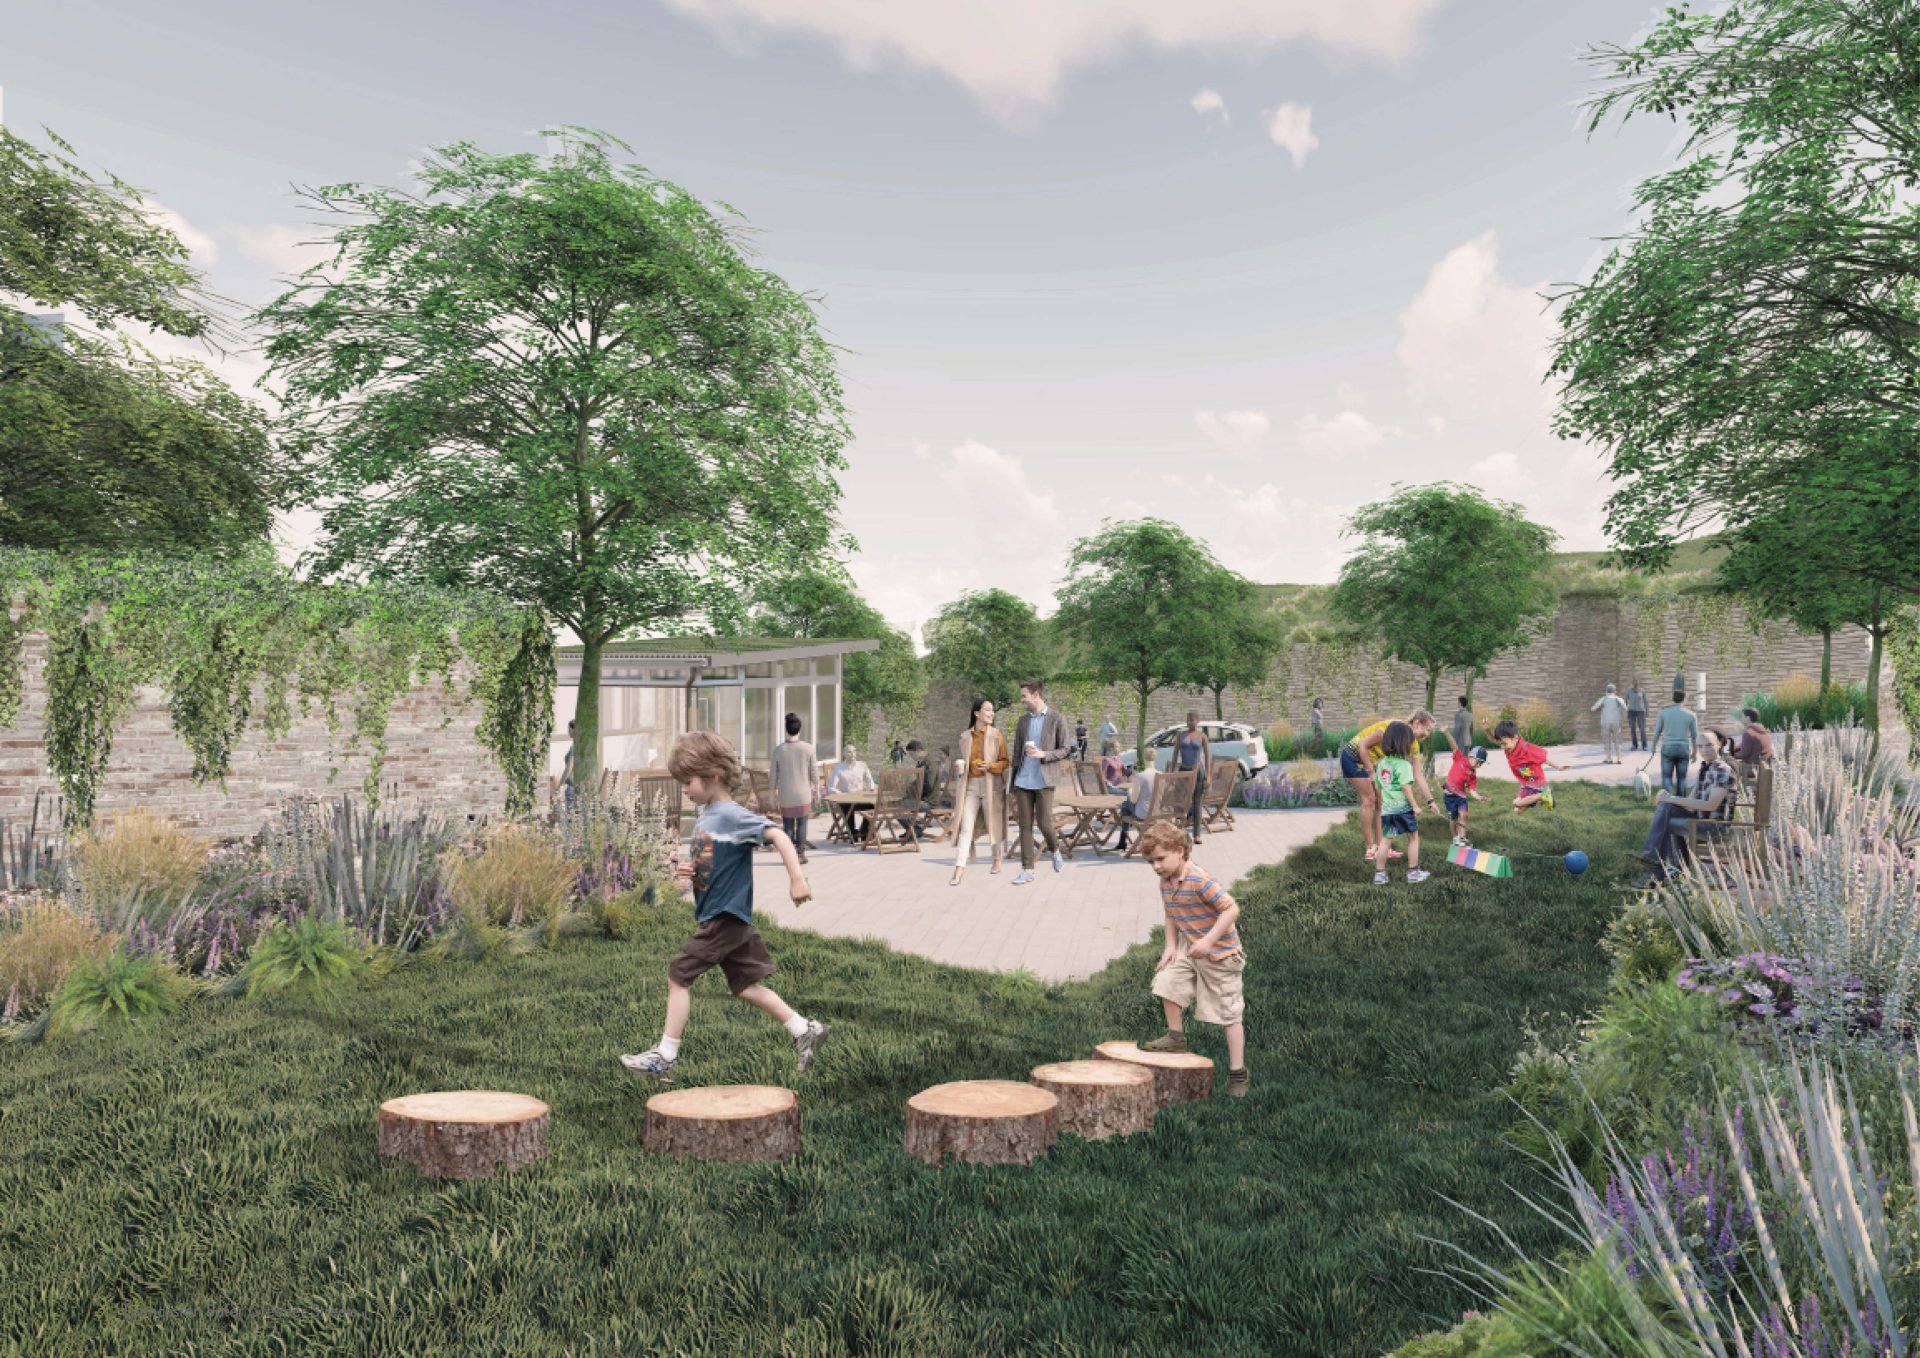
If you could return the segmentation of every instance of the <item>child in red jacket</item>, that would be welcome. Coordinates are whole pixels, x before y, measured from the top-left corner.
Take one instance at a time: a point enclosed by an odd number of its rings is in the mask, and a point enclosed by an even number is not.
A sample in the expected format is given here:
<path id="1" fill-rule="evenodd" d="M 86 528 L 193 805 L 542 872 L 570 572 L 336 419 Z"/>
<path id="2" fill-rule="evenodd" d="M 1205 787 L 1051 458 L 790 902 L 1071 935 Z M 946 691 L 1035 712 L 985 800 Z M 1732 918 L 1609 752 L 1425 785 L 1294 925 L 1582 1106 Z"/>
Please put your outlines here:
<path id="1" fill-rule="evenodd" d="M 1505 752 L 1510 768 L 1520 785 L 1520 791 L 1514 802 L 1515 812 L 1523 812 L 1538 804 L 1552 810 L 1554 800 L 1545 785 L 1545 770 L 1549 767 L 1563 772 L 1570 766 L 1550 760 L 1545 749 L 1521 738 L 1515 720 L 1503 720 L 1495 727 L 1494 736 Z"/>
<path id="2" fill-rule="evenodd" d="M 1467 847 L 1467 822 L 1470 800 L 1485 801 L 1485 797 L 1477 791 L 1478 768 L 1486 762 L 1489 754 L 1483 746 L 1475 746 L 1466 751 L 1455 749 L 1445 784 L 1444 800 L 1453 831 L 1452 845 Z"/>

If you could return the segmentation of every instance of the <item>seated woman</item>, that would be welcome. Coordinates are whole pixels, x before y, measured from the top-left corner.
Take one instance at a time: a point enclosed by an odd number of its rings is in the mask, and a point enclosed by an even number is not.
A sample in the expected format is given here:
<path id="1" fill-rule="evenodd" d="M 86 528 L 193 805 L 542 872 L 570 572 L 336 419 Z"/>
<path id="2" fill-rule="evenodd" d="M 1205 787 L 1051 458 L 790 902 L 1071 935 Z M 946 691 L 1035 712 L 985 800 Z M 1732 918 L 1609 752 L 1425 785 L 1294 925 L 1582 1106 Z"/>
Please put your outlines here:
<path id="1" fill-rule="evenodd" d="M 1111 795 L 1125 795 L 1128 781 L 1124 763 L 1116 753 L 1107 753 L 1102 755 L 1099 763 L 1100 777 L 1103 785 Z"/>
<path id="2" fill-rule="evenodd" d="M 1733 758 L 1740 763 L 1756 766 L 1771 764 L 1773 757 L 1771 733 L 1761 720 L 1760 714 L 1756 709 L 1749 707 L 1741 711 L 1746 723 L 1745 728 L 1733 753 Z"/>
<path id="3" fill-rule="evenodd" d="M 1640 857 L 1650 868 L 1638 885 L 1642 890 L 1665 880 L 1684 848 L 1679 839 L 1687 822 L 1694 820 L 1726 822 L 1731 819 L 1737 797 L 1734 771 L 1725 758 L 1729 740 L 1719 731 L 1703 730 L 1696 739 L 1696 749 L 1701 761 L 1692 797 L 1678 797 L 1663 789 L 1659 792 L 1654 816 Z"/>

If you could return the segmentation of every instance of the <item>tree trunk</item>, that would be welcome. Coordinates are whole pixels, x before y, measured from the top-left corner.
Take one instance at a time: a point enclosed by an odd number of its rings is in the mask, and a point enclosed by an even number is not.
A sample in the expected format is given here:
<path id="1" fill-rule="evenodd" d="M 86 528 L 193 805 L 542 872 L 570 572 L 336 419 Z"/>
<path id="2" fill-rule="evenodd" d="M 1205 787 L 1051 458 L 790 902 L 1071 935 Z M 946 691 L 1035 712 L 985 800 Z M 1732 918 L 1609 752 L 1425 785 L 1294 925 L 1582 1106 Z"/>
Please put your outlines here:
<path id="1" fill-rule="evenodd" d="M 1053 1092 L 1013 1081 L 983 1080 L 942 1084 L 916 1094 L 906 1102 L 905 1153 L 936 1167 L 949 1162 L 975 1164 L 1030 1164 L 1051 1149 L 1057 1133 L 1058 1101 Z"/>
<path id="2" fill-rule="evenodd" d="M 1870 654 L 1866 685 L 1868 709 L 1867 717 L 1875 731 L 1877 740 L 1879 725 L 1878 717 L 1880 678 L 1883 654 L 1883 639 L 1886 628 L 1880 620 L 1876 607 L 1873 626 L 1869 628 L 1870 640 Z"/>
<path id="3" fill-rule="evenodd" d="M 1097 1058 L 1142 1066 L 1152 1071 L 1155 1083 L 1155 1097 L 1157 1108 L 1180 1102 L 1203 1101 L 1211 1097 L 1215 1074 L 1212 1060 L 1192 1053 L 1165 1053 L 1144 1051 L 1133 1041 L 1111 1041 L 1097 1045 L 1095 1052 Z"/>
<path id="4" fill-rule="evenodd" d="M 1434 710 L 1437 693 L 1437 683 L 1440 671 L 1437 667 L 1428 669 L 1427 679 L 1425 708 L 1430 712 Z"/>
<path id="5" fill-rule="evenodd" d="M 1214 695 L 1216 699 L 1216 720 L 1224 723 L 1223 697 L 1225 685 L 1223 685 L 1214 689 Z"/>
<path id="6" fill-rule="evenodd" d="M 399 1097 L 381 1104 L 378 1115 L 377 1146 L 380 1155 L 407 1160 L 428 1177 L 466 1179 L 491 1177 L 498 1169 L 517 1169 L 547 1155 L 546 1137 L 551 1113 L 546 1103 L 523 1095 L 492 1091 L 453 1091 Z"/>
<path id="7" fill-rule="evenodd" d="M 1055 1063 L 1036 1067 L 1030 1076 L 1033 1084 L 1054 1094 L 1058 1100 L 1058 1132 L 1093 1140 L 1152 1131 L 1156 1105 L 1155 1082 L 1151 1071 L 1128 1062 L 1093 1060 Z"/>
<path id="8" fill-rule="evenodd" d="M 572 777 L 577 801 L 597 798 L 600 775 L 600 739 L 599 734 L 601 658 L 604 642 L 595 630 L 582 638 L 583 648 L 574 722 Z"/>
<path id="9" fill-rule="evenodd" d="M 710 1160 L 753 1161 L 777 1160 L 797 1155 L 801 1149 L 801 1124 L 797 1096 L 789 1089 L 758 1086 L 720 1086 L 682 1089 L 654 1095 L 647 1100 L 644 1145 L 648 1152 Z"/>
<path id="10" fill-rule="evenodd" d="M 1135 770 L 1150 767 L 1146 746 L 1147 734 L 1147 706 L 1151 690 L 1145 683 L 1136 683 L 1136 692 L 1138 699 L 1137 737 Z"/>
<path id="11" fill-rule="evenodd" d="M 1470 709 L 1474 684 L 1476 677 L 1476 669 L 1468 668 L 1466 672 L 1464 695 L 1468 700 L 1468 705 Z"/>
<path id="12" fill-rule="evenodd" d="M 1820 690 L 1823 696 L 1831 685 L 1832 651 L 1832 626 L 1820 628 L 1823 640 L 1820 685 Z"/>

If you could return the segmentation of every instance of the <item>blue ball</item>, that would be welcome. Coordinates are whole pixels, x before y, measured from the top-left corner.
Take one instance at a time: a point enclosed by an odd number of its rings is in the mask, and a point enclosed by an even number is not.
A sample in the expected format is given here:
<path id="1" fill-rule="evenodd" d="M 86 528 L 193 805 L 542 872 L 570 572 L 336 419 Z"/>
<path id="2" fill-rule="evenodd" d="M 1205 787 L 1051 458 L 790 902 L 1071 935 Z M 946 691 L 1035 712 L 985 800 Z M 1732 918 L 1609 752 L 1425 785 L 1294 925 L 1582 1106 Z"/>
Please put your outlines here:
<path id="1" fill-rule="evenodd" d="M 1589 858 L 1583 851 L 1575 850 L 1567 853 L 1563 859 L 1564 866 L 1572 874 L 1577 876 L 1584 873 L 1589 865 Z"/>

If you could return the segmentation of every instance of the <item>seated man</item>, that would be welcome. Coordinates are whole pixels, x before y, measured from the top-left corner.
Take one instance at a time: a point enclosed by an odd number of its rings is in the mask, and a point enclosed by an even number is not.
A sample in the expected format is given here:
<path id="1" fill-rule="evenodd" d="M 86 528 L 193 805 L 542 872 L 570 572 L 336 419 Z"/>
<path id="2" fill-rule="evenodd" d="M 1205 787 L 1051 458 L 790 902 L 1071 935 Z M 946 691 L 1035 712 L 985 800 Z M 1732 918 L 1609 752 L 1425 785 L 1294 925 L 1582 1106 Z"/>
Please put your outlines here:
<path id="1" fill-rule="evenodd" d="M 842 761 L 834 768 L 828 784 L 827 794 L 873 792 L 876 785 L 869 767 L 859 759 L 856 747 L 850 743 L 844 747 Z M 849 832 L 856 841 L 865 836 L 865 821 L 857 811 L 850 811 L 848 817 Z"/>
<path id="2" fill-rule="evenodd" d="M 1695 745 L 1701 761 L 1694 797 L 1678 797 L 1663 789 L 1659 792 L 1654 817 L 1640 857 L 1650 868 L 1638 885 L 1643 890 L 1665 880 L 1684 848 L 1679 838 L 1690 820 L 1728 822 L 1731 818 L 1737 797 L 1734 771 L 1725 758 L 1726 738 L 1717 731 L 1707 730 L 1700 732 Z"/>
<path id="3" fill-rule="evenodd" d="M 1771 733 L 1761 720 L 1760 713 L 1751 707 L 1741 710 L 1746 726 L 1733 753 L 1733 758 L 1740 763 L 1755 766 L 1771 764 L 1773 757 Z"/>
<path id="4" fill-rule="evenodd" d="M 1118 847 L 1123 854 L 1127 846 L 1129 825 L 1139 823 L 1151 807 L 1154 784 L 1158 771 L 1149 765 L 1135 773 L 1127 797 L 1119 809 L 1119 821 L 1120 829 Z"/>

